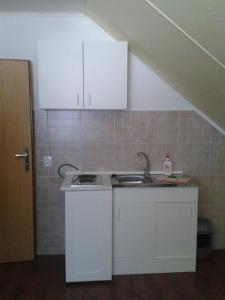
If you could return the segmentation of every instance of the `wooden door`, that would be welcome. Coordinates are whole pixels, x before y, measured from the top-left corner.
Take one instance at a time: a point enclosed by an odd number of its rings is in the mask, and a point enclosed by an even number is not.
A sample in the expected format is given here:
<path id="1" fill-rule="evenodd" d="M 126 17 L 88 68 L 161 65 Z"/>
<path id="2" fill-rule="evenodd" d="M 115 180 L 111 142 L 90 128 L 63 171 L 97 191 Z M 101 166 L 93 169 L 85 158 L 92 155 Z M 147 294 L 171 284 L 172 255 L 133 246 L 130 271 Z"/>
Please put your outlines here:
<path id="1" fill-rule="evenodd" d="M 0 262 L 9 262 L 30 260 L 34 258 L 33 225 L 33 197 L 32 174 L 32 152 L 31 129 L 31 116 L 29 82 L 29 62 L 20 60 L 0 60 L 0 161 Z M 20 157 L 15 157 L 15 154 L 24 154 L 26 147 L 29 152 L 29 170 L 25 169 L 24 159 Z"/>
<path id="2" fill-rule="evenodd" d="M 127 60 L 128 46 L 127 42 L 102 42 L 84 42 L 84 109 L 127 109 Z"/>
<path id="3" fill-rule="evenodd" d="M 38 59 L 39 91 L 39 100 L 40 108 L 45 109 L 83 109 L 83 51 L 81 42 L 51 41 L 39 41 Z"/>

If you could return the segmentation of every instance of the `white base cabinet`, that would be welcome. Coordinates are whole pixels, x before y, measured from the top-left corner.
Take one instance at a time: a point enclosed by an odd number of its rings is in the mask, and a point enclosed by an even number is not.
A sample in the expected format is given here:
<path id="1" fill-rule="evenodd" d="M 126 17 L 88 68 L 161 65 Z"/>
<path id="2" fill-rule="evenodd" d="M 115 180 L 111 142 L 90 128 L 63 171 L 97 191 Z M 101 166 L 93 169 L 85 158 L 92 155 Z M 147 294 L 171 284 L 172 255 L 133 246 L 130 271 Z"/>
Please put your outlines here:
<path id="1" fill-rule="evenodd" d="M 196 259 L 197 219 L 197 210 L 198 188 L 186 188 L 113 188 L 113 274 L 134 274 L 149 273 L 172 272 L 180 272 L 195 271 Z"/>
<path id="2" fill-rule="evenodd" d="M 87 191 L 65 192 L 65 242 L 66 264 L 66 282 L 98 281 L 99 280 L 111 280 L 112 276 L 112 190 L 101 190 L 99 191 Z"/>

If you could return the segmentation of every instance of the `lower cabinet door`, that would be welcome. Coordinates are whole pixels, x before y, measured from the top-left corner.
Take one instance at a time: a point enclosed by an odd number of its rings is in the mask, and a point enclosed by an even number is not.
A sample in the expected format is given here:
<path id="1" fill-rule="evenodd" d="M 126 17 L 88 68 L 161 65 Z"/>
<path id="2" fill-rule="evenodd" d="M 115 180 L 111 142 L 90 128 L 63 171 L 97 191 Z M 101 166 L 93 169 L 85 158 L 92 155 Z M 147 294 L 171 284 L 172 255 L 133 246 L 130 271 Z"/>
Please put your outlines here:
<path id="1" fill-rule="evenodd" d="M 114 217 L 113 220 L 113 265 L 114 267 L 113 274 L 131 274 L 146 273 L 148 270 L 149 261 L 154 260 L 155 246 L 154 242 L 155 238 L 155 214 L 154 203 L 147 198 L 147 195 L 141 199 L 138 189 L 117 189 L 114 191 L 113 212 Z M 116 199 L 122 199 L 117 201 Z"/>
<path id="2" fill-rule="evenodd" d="M 65 207 L 66 207 L 65 216 L 65 223 L 66 239 L 65 243 L 66 261 L 66 282 L 96 281 L 101 280 L 111 280 L 112 276 L 112 196 L 111 191 L 77 191 L 73 192 L 66 192 Z"/>
<path id="3" fill-rule="evenodd" d="M 137 202 L 124 203 L 124 202 L 118 203 L 120 202 L 115 203 L 115 211 L 114 242 L 114 254 L 117 260 L 121 261 L 124 260 L 136 260 L 147 259 L 151 256 L 154 256 L 154 247 L 152 247 L 153 243 L 154 235 L 154 216 L 150 215 L 151 210 L 154 211 L 150 208 L 155 204 L 150 202 L 144 202 L 138 199 Z"/>
<path id="4" fill-rule="evenodd" d="M 167 201 L 163 202 L 158 202 L 156 205 L 156 221 L 157 219 L 156 228 L 156 258 L 168 259 L 177 258 L 177 259 L 182 258 L 195 257 L 196 255 L 197 212 L 197 202 L 178 202 Z"/>
<path id="5" fill-rule="evenodd" d="M 171 187 L 169 188 L 113 188 L 113 274 L 130 274 L 153 273 L 176 272 L 182 272 L 195 271 L 196 263 L 197 216 L 198 194 L 198 189 L 194 187 L 186 188 Z"/>

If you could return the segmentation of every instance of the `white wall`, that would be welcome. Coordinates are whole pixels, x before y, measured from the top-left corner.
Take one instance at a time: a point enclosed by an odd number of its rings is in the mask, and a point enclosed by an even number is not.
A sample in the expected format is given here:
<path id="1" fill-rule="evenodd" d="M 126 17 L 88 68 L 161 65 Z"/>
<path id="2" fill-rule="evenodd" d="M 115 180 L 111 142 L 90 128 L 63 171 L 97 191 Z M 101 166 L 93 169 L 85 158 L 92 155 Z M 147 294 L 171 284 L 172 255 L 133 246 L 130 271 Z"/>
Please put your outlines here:
<path id="1" fill-rule="evenodd" d="M 195 110 L 194 106 L 180 95 L 164 81 L 161 79 L 152 71 L 137 57 L 130 52 L 129 59 L 129 82 L 128 86 L 129 102 L 129 110 L 153 110 L 158 111 L 165 110 L 163 111 L 184 110 Z"/>
<path id="2" fill-rule="evenodd" d="M 111 40 L 111 37 L 102 30 L 93 22 L 88 18 L 81 16 L 40 16 L 36 15 L 24 16 L 0 16 L 0 58 L 4 58 L 27 59 L 32 61 L 33 76 L 34 107 L 38 109 L 38 68 L 37 64 L 38 52 L 38 41 L 47 39 L 56 40 L 72 40 L 76 41 L 89 40 Z"/>
<path id="3" fill-rule="evenodd" d="M 0 58 L 4 58 L 27 59 L 32 61 L 33 77 L 33 84 L 35 108 L 38 108 L 38 101 L 37 52 L 38 41 L 43 39 L 60 40 L 113 40 L 110 36 L 86 16 L 77 16 L 33 15 L 4 15 L 0 16 Z M 128 89 L 129 101 L 129 110 L 193 110 L 193 106 L 180 95 L 157 76 L 134 55 L 130 53 L 129 58 L 129 84 Z"/>

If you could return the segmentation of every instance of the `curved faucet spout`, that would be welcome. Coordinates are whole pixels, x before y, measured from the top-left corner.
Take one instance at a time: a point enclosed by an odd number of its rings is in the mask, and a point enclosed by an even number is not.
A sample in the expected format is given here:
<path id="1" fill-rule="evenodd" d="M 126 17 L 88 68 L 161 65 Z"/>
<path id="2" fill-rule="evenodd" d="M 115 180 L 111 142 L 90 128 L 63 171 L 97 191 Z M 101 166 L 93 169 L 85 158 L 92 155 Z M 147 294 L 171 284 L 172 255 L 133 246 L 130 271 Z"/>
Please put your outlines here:
<path id="1" fill-rule="evenodd" d="M 137 158 L 141 156 L 143 156 L 145 158 L 146 162 L 146 167 L 144 169 L 145 176 L 147 180 L 151 180 L 150 175 L 150 162 L 149 158 L 147 154 L 143 152 L 138 152 L 136 155 Z"/>

